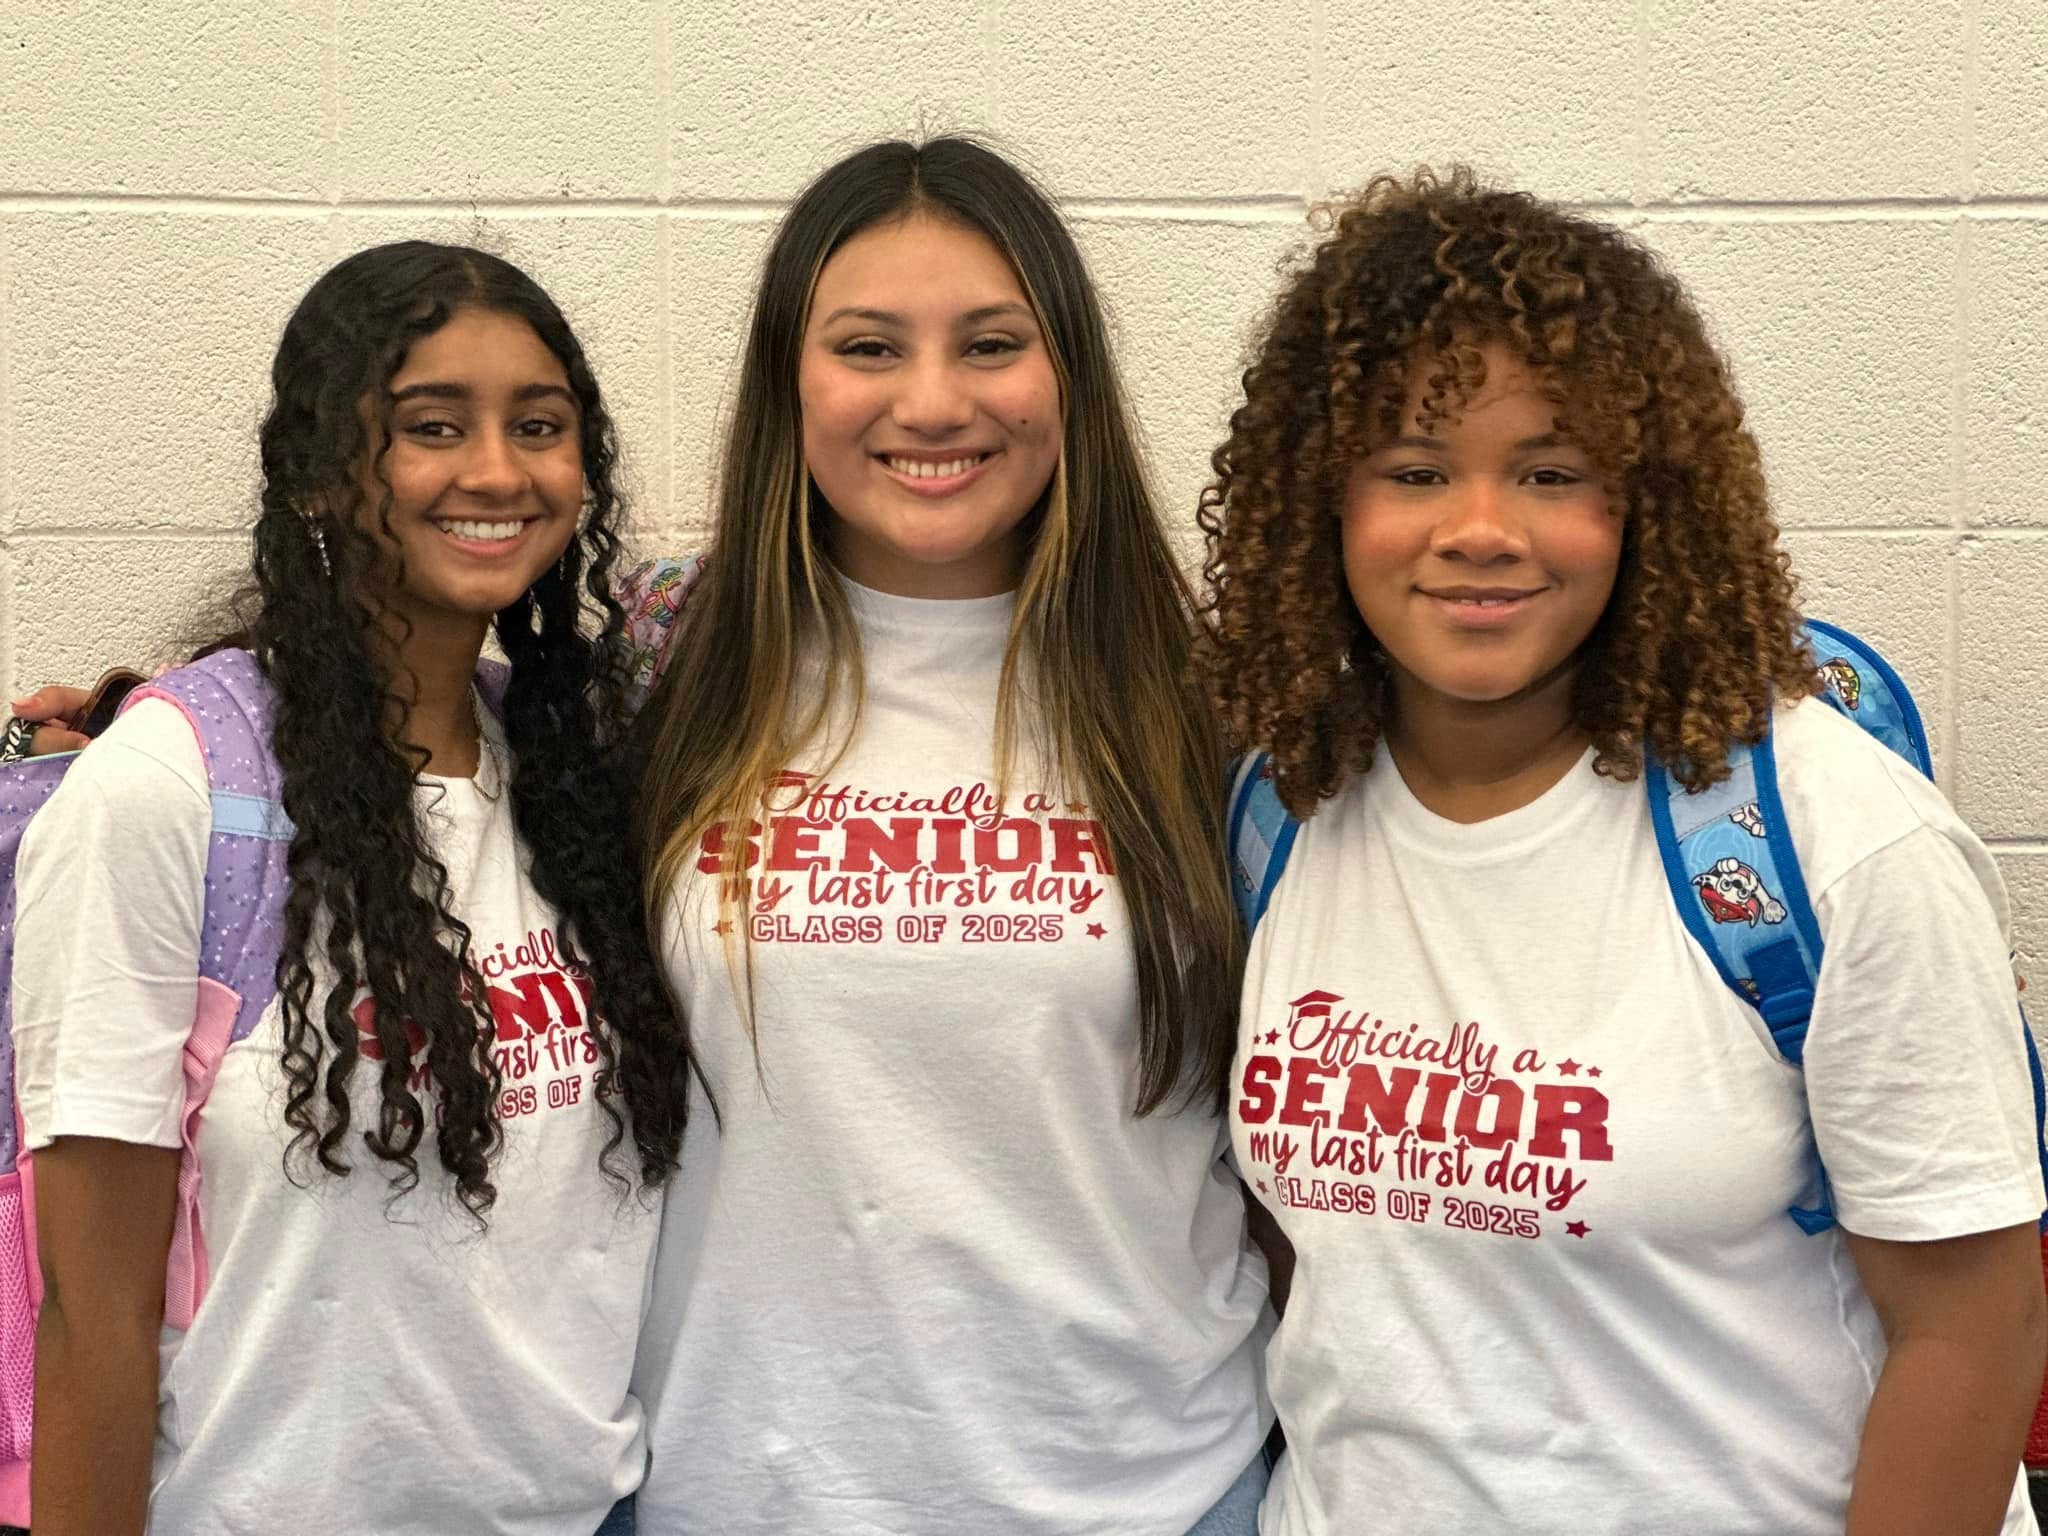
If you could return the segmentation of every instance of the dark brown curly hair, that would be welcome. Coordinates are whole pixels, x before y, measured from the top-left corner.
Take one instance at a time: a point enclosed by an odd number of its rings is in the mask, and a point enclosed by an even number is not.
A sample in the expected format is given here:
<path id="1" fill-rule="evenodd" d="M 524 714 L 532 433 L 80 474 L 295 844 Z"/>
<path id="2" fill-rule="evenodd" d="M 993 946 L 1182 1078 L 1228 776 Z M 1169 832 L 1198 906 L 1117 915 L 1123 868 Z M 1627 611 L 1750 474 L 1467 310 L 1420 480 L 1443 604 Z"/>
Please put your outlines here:
<path id="1" fill-rule="evenodd" d="M 1359 195 L 1318 213 L 1326 235 L 1286 285 L 1269 319 L 1198 516 L 1208 540 L 1209 622 L 1196 661 L 1210 698 L 1238 747 L 1270 750 L 1280 798 L 1302 816 L 1370 763 L 1382 730 L 1387 664 L 1347 591 L 1339 523 L 1350 468 L 1398 431 L 1419 368 L 1425 418 L 1453 418 L 1484 379 L 1479 347 L 1494 342 L 1515 351 L 1560 409 L 1560 425 L 1594 458 L 1625 525 L 1615 592 L 1581 655 L 1572 695 L 1575 718 L 1596 746 L 1596 771 L 1630 780 L 1652 755 L 1692 790 L 1724 777 L 1729 746 L 1762 739 L 1773 700 L 1817 692 L 1813 660 L 1796 635 L 1795 586 L 1768 502 L 1757 448 L 1726 367 L 1683 288 L 1650 251 L 1621 232 L 1521 193 L 1488 188 L 1463 168 L 1374 179 Z"/>

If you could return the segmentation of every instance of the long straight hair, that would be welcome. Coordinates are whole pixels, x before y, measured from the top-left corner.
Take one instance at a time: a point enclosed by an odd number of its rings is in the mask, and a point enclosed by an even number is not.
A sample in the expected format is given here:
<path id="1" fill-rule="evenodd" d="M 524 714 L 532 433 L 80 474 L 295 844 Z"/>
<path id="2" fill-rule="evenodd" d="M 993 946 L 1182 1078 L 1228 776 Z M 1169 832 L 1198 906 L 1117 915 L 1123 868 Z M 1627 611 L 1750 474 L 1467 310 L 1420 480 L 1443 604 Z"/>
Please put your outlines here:
<path id="1" fill-rule="evenodd" d="M 772 780 L 832 722 L 842 751 L 858 720 L 864 680 L 858 632 L 842 583 L 819 544 L 825 508 L 804 464 L 797 370 L 816 282 L 830 256 L 860 232 L 922 212 L 985 234 L 1014 268 L 1046 339 L 1060 389 L 1064 421 L 1062 448 L 1048 489 L 1026 523 L 1032 537 L 1001 672 L 994 749 L 999 786 L 1022 745 L 1096 806 L 1132 924 L 1139 997 L 1141 1043 L 1134 1106 L 1143 1115 L 1167 1103 L 1219 1103 L 1234 1041 L 1238 932 L 1223 877 L 1221 746 L 1188 670 L 1195 604 L 1171 554 L 1145 483 L 1098 300 L 1074 240 L 1048 197 L 1017 167 L 970 139 L 874 143 L 825 170 L 794 202 L 765 257 L 723 459 L 711 560 L 683 612 L 663 683 L 642 722 L 646 766 L 641 807 L 651 912 L 668 902 L 707 833 L 723 828 L 729 847 L 762 806 Z M 802 656 L 820 646 L 824 687 L 802 687 Z M 749 1032 L 755 1036 L 747 923 L 740 921 Z M 720 901 L 747 903 L 744 876 L 725 879 Z"/>

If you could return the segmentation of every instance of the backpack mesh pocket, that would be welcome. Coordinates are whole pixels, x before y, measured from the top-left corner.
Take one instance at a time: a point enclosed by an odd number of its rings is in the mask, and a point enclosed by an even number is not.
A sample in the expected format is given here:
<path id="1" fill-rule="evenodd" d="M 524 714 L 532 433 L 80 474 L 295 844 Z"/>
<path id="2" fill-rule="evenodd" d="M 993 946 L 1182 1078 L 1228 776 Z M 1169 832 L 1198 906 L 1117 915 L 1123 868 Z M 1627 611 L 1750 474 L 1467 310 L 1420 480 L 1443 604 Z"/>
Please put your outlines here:
<path id="1" fill-rule="evenodd" d="M 29 1454 L 33 1414 L 35 1315 L 30 1298 L 28 1264 L 36 1260 L 27 1250 L 20 1174 L 11 1171 L 0 1178 L 0 1462 L 23 1461 Z"/>

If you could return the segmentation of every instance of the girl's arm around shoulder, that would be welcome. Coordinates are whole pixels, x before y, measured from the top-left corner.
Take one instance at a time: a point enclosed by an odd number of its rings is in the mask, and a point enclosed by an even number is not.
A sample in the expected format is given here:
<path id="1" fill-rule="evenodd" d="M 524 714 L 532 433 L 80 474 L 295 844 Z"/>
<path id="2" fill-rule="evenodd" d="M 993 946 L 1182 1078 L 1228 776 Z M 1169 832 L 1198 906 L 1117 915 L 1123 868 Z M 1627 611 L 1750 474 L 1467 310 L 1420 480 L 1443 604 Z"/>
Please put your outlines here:
<path id="1" fill-rule="evenodd" d="M 90 1136 L 175 1148 L 183 1099 L 182 1053 L 194 1016 L 211 814 L 204 761 L 191 726 L 174 706 L 150 699 L 129 710 L 72 768 L 24 832 L 16 870 L 16 934 L 12 1000 L 19 1100 L 31 1149 L 62 1135 Z"/>

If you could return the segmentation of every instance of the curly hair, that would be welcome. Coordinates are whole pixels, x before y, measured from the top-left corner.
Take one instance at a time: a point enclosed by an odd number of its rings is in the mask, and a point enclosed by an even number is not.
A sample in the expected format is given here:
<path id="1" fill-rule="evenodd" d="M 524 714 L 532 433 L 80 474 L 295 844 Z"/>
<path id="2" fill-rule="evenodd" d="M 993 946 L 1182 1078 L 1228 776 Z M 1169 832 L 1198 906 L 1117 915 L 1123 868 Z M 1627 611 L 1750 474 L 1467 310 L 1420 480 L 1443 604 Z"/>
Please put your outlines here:
<path id="1" fill-rule="evenodd" d="M 633 830 L 637 782 L 623 751 L 627 645 L 609 580 L 619 552 L 615 432 L 583 350 L 553 300 L 521 270 L 480 250 L 406 241 L 361 251 L 316 281 L 287 323 L 272 367 L 273 400 L 260 432 L 262 484 L 247 616 L 232 642 L 250 647 L 276 691 L 274 743 L 294 831 L 277 982 L 282 1014 L 287 1166 L 309 1149 L 329 1174 L 346 1175 L 353 1117 L 349 1088 L 362 1054 L 353 1004 L 365 986 L 373 999 L 381 1105 L 361 1140 L 401 1194 L 415 1186 L 428 1113 L 409 1083 L 415 1042 L 423 1036 L 432 1088 L 434 1149 L 462 1204 L 481 1220 L 496 1198 L 490 1168 L 502 1141 L 489 993 L 470 952 L 470 931 L 451 913 L 449 880 L 415 813 L 422 753 L 402 745 L 407 708 L 373 636 L 394 622 L 378 595 L 389 590 L 391 557 L 368 527 L 390 530 L 391 492 L 381 464 L 391 445 L 388 386 L 412 346 L 467 307 L 523 319 L 561 363 L 578 405 L 587 515 L 561 559 L 494 622 L 510 668 L 502 713 L 515 765 L 509 793 L 536 892 L 556 910 L 569 966 L 587 972 L 595 1007 L 589 1033 L 626 1112 L 601 1096 L 613 1129 L 600 1161 L 619 1183 L 613 1157 L 630 1134 L 641 1181 L 659 1185 L 676 1168 L 693 1070 L 687 1039 L 647 939 Z"/>
<path id="2" fill-rule="evenodd" d="M 1769 506 L 1757 449 L 1726 367 L 1681 285 L 1646 248 L 1619 231 L 1524 194 L 1488 188 L 1463 168 L 1372 180 L 1357 197 L 1318 212 L 1325 237 L 1288 281 L 1269 318 L 1200 506 L 1210 591 L 1196 665 L 1212 703 L 1239 746 L 1270 750 L 1280 798 L 1302 816 L 1372 762 L 1385 718 L 1387 663 L 1348 593 L 1339 521 L 1350 468 L 1399 431 L 1406 399 L 1419 381 L 1424 418 L 1454 418 L 1482 382 L 1481 347 L 1499 343 L 1520 358 L 1561 412 L 1560 424 L 1594 459 L 1623 519 L 1623 547 L 1614 593 L 1579 657 L 1571 707 L 1594 746 L 1597 772 L 1630 780 L 1652 756 L 1695 791 L 1726 776 L 1729 747 L 1762 739 L 1774 700 L 1815 693 L 1814 661 L 1798 640 L 1794 584 Z"/>

